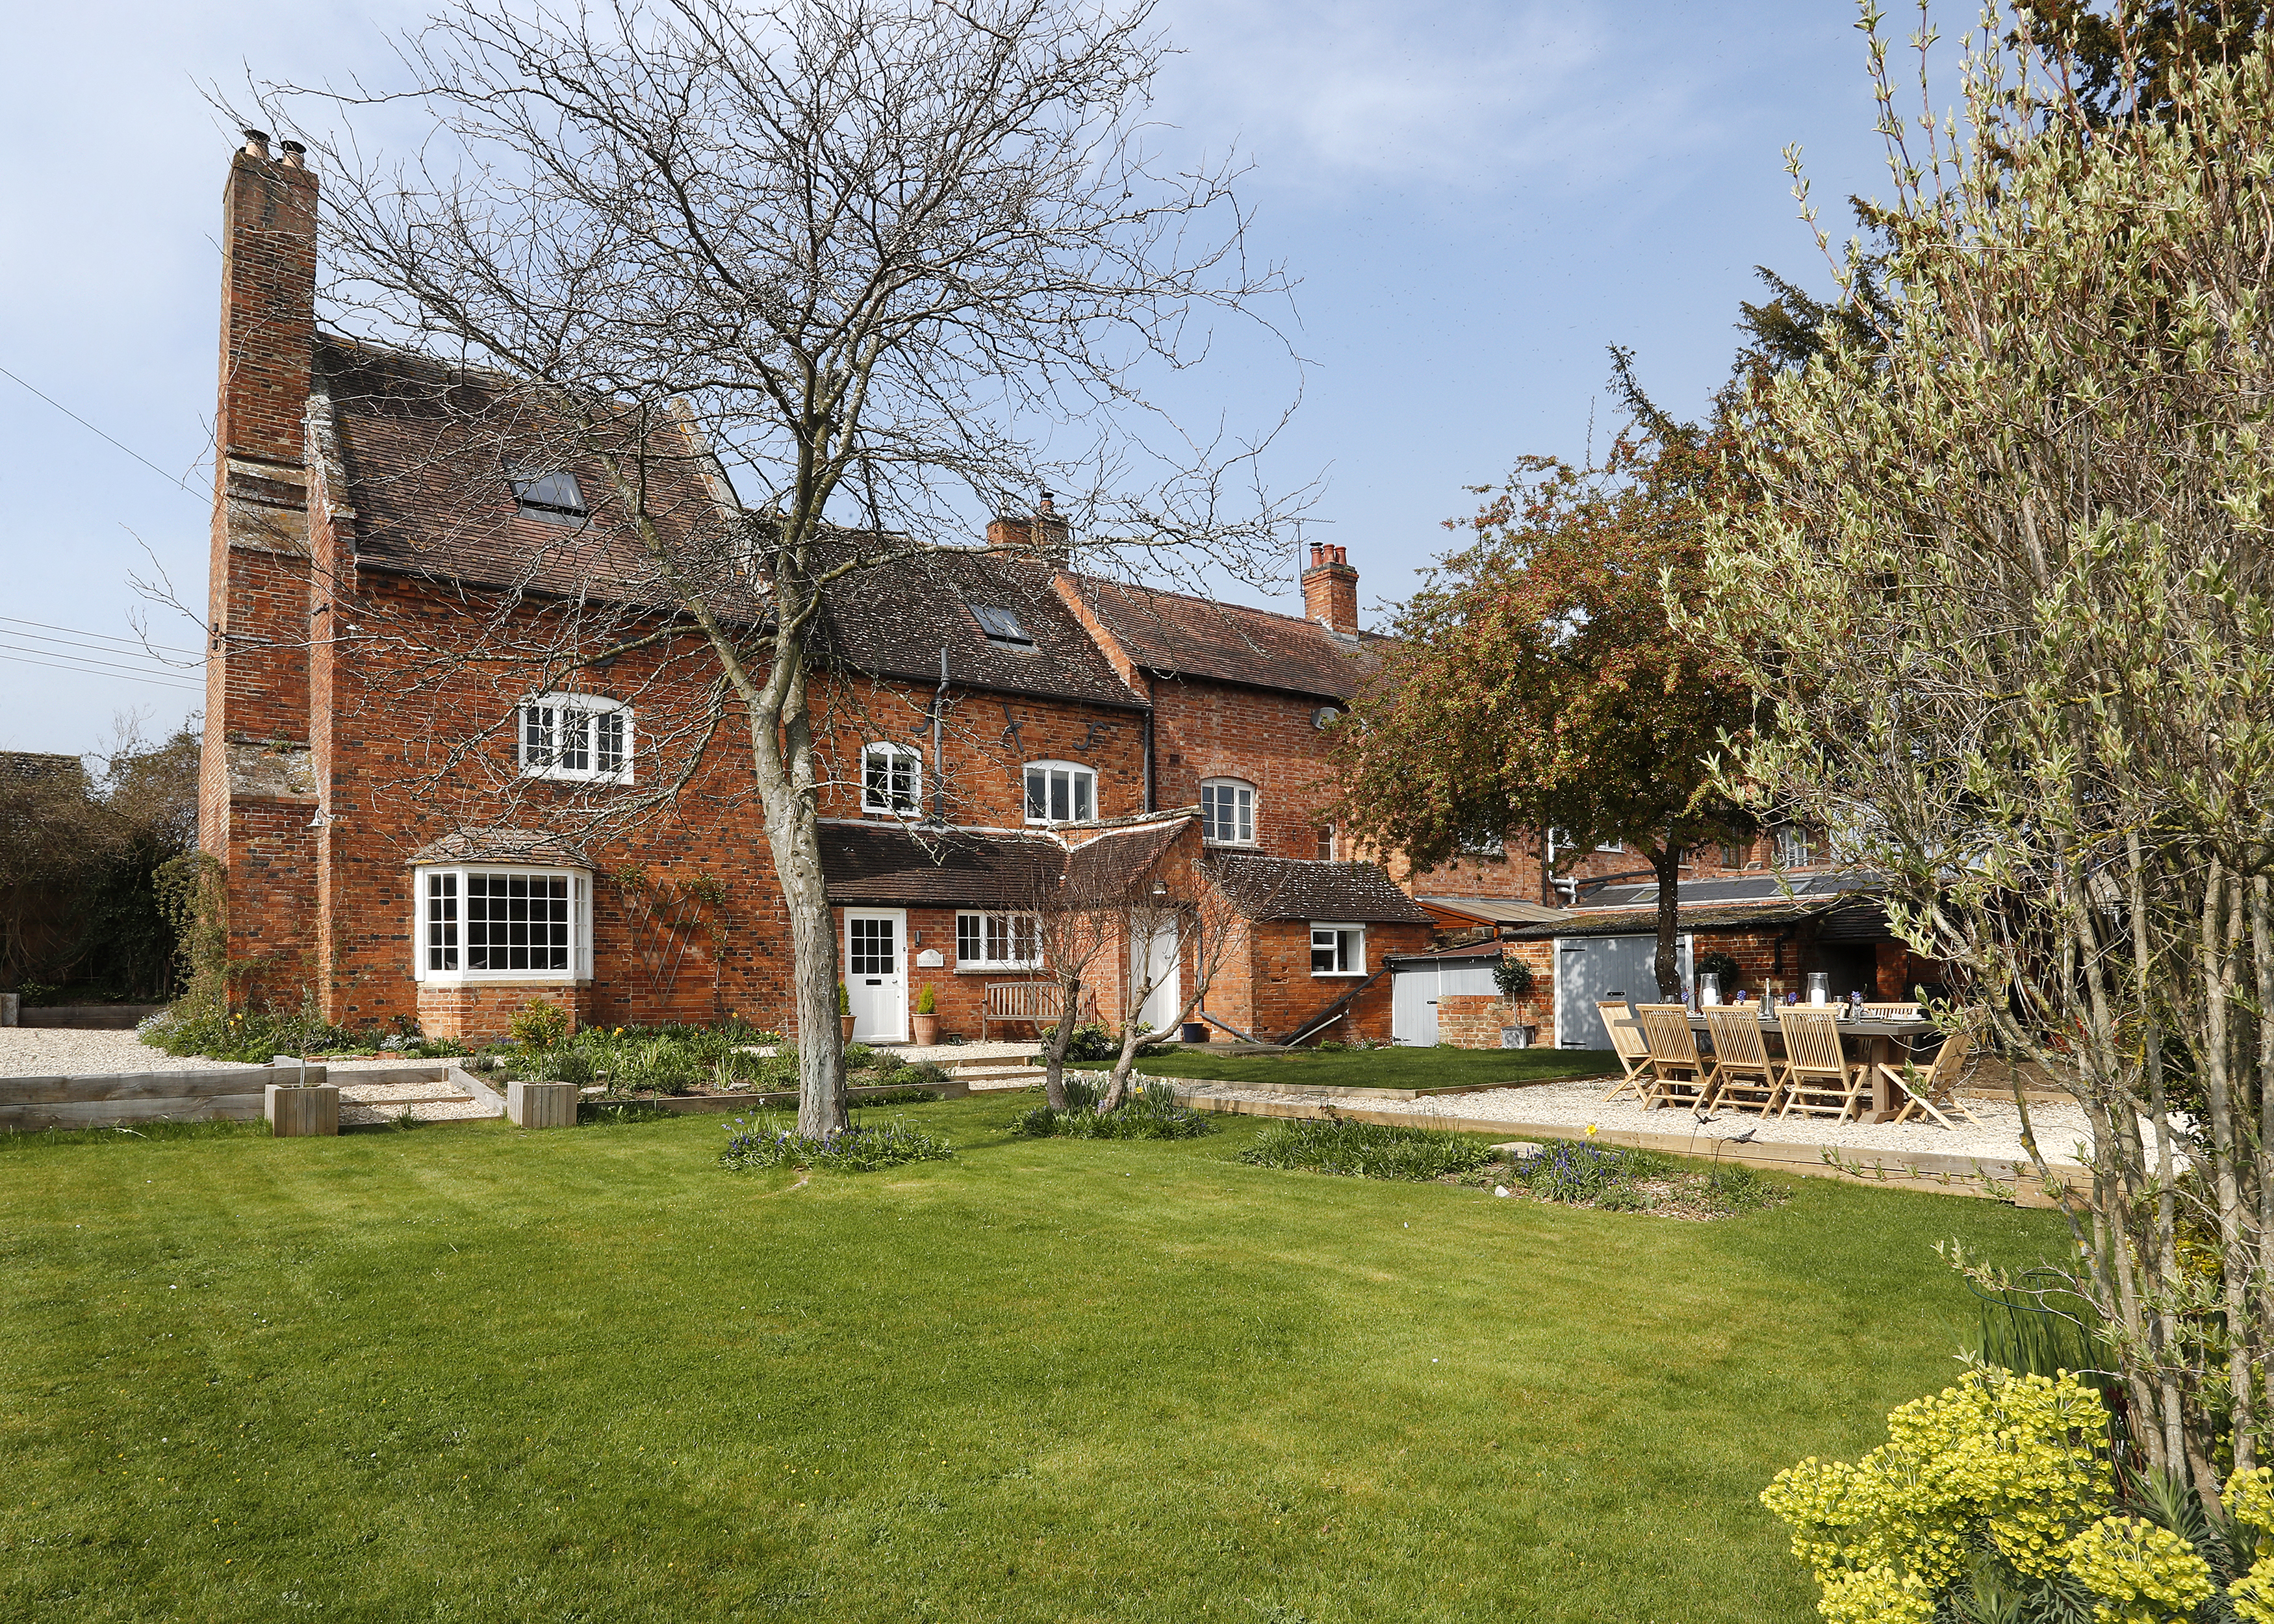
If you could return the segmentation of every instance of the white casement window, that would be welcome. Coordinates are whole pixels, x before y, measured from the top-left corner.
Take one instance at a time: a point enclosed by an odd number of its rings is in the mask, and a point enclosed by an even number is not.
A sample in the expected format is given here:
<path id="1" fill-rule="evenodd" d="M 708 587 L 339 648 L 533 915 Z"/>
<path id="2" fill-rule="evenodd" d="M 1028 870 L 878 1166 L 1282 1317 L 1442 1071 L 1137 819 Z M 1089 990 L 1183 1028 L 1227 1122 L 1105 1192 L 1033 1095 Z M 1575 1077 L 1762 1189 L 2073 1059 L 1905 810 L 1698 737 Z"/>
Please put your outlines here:
<path id="1" fill-rule="evenodd" d="M 915 815 L 922 808 L 921 754 L 913 748 L 879 741 L 864 746 L 862 756 L 862 812 L 905 816 Z"/>
<path id="2" fill-rule="evenodd" d="M 632 711 L 621 703 L 591 695 L 555 693 L 530 697 L 520 704 L 517 746 L 520 766 L 524 776 L 562 780 L 630 784 L 634 779 Z"/>
<path id="3" fill-rule="evenodd" d="M 415 870 L 414 977 L 423 981 L 457 982 L 485 980 L 570 981 L 591 977 L 591 876 L 578 870 L 487 865 L 422 867 Z"/>
<path id="4" fill-rule="evenodd" d="M 1814 861 L 1813 844 L 1807 830 L 1784 823 L 1773 831 L 1774 851 L 1776 865 L 1781 868 L 1796 868 L 1809 866 Z"/>
<path id="5" fill-rule="evenodd" d="M 1316 846 L 1315 856 L 1318 861 L 1331 861 L 1337 858 L 1337 831 L 1334 825 L 1329 824 L 1316 829 Z"/>
<path id="6" fill-rule="evenodd" d="M 1595 849 L 1598 853 L 1623 853 L 1626 849 L 1623 838 L 1597 843 Z"/>
<path id="7" fill-rule="evenodd" d="M 1059 761 L 1028 763 L 1024 769 L 1025 820 L 1030 825 L 1089 821 L 1096 816 L 1095 770 L 1081 764 Z"/>
<path id="8" fill-rule="evenodd" d="M 966 912 L 957 914 L 957 953 L 959 968 L 1034 969 L 1043 966 L 1038 918 L 1034 914 Z"/>
<path id="9" fill-rule="evenodd" d="M 1314 923 L 1311 928 L 1311 974 L 1315 976 L 1365 974 L 1366 966 L 1364 926 L 1357 924 Z"/>
<path id="10" fill-rule="evenodd" d="M 1464 853 L 1477 856 L 1501 857 L 1504 855 L 1504 837 L 1497 831 L 1467 831 L 1457 837 L 1457 848 Z"/>
<path id="11" fill-rule="evenodd" d="M 1213 843 L 1248 845 L 1255 843 L 1255 789 L 1243 781 L 1219 778 L 1203 781 L 1201 791 L 1203 831 L 1207 840 Z"/>

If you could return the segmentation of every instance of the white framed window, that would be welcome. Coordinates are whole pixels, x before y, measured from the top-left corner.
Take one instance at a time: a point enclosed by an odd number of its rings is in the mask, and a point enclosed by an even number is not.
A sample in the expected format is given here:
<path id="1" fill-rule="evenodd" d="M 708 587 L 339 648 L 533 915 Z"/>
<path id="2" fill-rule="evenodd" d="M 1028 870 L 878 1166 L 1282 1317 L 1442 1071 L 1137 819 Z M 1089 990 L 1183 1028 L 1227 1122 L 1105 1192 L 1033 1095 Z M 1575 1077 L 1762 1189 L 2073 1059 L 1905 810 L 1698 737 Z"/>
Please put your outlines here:
<path id="1" fill-rule="evenodd" d="M 1363 925 L 1342 923 L 1314 923 L 1311 927 L 1311 972 L 1314 976 L 1359 975 L 1366 973 L 1365 931 Z"/>
<path id="2" fill-rule="evenodd" d="M 1034 969 L 1043 966 L 1038 919 L 1035 914 L 960 912 L 957 915 L 957 954 L 959 968 Z"/>
<path id="3" fill-rule="evenodd" d="M 1028 763 L 1024 769 L 1025 820 L 1029 824 L 1089 821 L 1096 816 L 1095 771 L 1088 766 L 1064 761 L 1044 761 Z"/>
<path id="4" fill-rule="evenodd" d="M 914 748 L 885 742 L 872 742 L 863 747 L 862 772 L 862 807 L 864 813 L 909 816 L 920 811 L 922 803 L 921 755 Z"/>
<path id="5" fill-rule="evenodd" d="M 1337 856 L 1337 831 L 1334 824 L 1325 824 L 1315 830 L 1316 844 L 1315 856 L 1317 861 L 1335 861 Z"/>
<path id="6" fill-rule="evenodd" d="M 523 776 L 562 780 L 629 784 L 634 781 L 633 716 L 630 708 L 618 702 L 588 695 L 554 693 L 531 696 L 521 703 L 518 713 L 517 756 Z"/>
<path id="7" fill-rule="evenodd" d="M 1252 845 L 1255 840 L 1255 789 L 1252 785 L 1231 778 L 1204 779 L 1200 791 L 1204 838 L 1211 843 Z"/>
<path id="8" fill-rule="evenodd" d="M 579 870 L 468 863 L 415 869 L 414 978 L 424 981 L 455 982 L 487 980 L 570 981 L 591 977 L 590 875 Z"/>
<path id="9" fill-rule="evenodd" d="M 1594 848 L 1598 853 L 1622 853 L 1626 849 L 1623 839 L 1613 839 L 1606 842 L 1599 842 Z"/>
<path id="10" fill-rule="evenodd" d="M 1773 831 L 1775 862 L 1779 868 L 1794 868 L 1809 866 L 1814 860 L 1813 843 L 1807 831 L 1796 825 L 1782 824 Z"/>
<path id="11" fill-rule="evenodd" d="M 1456 846 L 1460 852 L 1468 855 L 1496 858 L 1505 856 L 1504 837 L 1496 831 L 1468 831 L 1457 837 Z"/>

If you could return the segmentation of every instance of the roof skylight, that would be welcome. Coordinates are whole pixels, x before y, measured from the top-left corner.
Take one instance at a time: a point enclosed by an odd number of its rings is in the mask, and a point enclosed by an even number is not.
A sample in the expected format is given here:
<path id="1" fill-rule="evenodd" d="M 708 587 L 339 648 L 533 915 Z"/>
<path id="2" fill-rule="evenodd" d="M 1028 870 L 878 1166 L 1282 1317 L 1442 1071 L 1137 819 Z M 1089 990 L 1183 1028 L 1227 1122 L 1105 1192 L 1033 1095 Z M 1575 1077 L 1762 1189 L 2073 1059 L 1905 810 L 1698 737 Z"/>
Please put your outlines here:
<path id="1" fill-rule="evenodd" d="M 970 612 L 990 643 L 1011 647 L 1030 649 L 1035 646 L 1034 640 L 1023 628 L 1018 619 L 1009 609 L 998 606 L 968 605 Z"/>

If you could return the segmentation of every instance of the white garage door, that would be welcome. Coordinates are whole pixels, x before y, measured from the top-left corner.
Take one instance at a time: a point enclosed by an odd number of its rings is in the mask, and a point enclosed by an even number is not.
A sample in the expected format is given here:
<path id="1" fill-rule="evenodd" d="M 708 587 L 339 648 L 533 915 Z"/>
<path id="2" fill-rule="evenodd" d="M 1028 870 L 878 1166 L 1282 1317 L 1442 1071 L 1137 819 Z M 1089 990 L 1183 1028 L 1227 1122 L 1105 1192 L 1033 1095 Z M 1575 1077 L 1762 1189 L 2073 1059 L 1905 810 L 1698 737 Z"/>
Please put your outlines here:
<path id="1" fill-rule="evenodd" d="M 1612 1046 L 1595 1004 L 1600 1000 L 1621 997 L 1641 1004 L 1660 999 L 1655 973 L 1656 938 L 1653 935 L 1559 938 L 1556 943 L 1556 1027 L 1560 1047 L 1607 1050 Z M 1684 934 L 1677 939 L 1677 964 L 1685 998 L 1691 985 L 1691 937 Z"/>
<path id="2" fill-rule="evenodd" d="M 1436 1004 L 1441 996 L 1497 995 L 1493 959 L 1475 959 L 1402 965 L 1394 969 L 1392 985 L 1392 1042 L 1401 1046 L 1434 1046 L 1439 1040 Z"/>

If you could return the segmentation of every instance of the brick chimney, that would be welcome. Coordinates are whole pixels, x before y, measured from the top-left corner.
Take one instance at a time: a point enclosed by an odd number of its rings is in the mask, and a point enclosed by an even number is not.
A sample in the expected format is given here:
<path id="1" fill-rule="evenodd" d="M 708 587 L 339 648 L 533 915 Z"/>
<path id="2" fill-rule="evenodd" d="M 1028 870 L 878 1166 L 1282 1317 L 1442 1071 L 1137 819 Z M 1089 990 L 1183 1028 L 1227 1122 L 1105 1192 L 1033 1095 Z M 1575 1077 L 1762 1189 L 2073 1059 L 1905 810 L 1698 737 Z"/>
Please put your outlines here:
<path id="1" fill-rule="evenodd" d="M 1311 562 L 1301 576 L 1306 617 L 1338 633 L 1354 635 L 1359 631 L 1357 585 L 1359 573 L 1347 562 L 1347 548 L 1315 544 L 1310 548 Z"/>
<path id="2" fill-rule="evenodd" d="M 224 183 L 215 500 L 211 532 L 207 686 L 200 815 L 201 845 L 236 873 L 260 838 L 264 861 L 282 870 L 302 861 L 314 797 L 305 788 L 308 773 L 310 578 L 305 417 L 310 395 L 314 335 L 317 179 L 295 141 L 273 155 L 267 133 L 247 129 Z M 230 957 L 275 953 L 293 944 L 290 929 L 264 929 L 232 893 Z"/>
<path id="3" fill-rule="evenodd" d="M 1052 553 L 1062 566 L 1068 560 L 1069 530 L 1067 521 L 1057 513 L 1052 494 L 1047 491 L 1041 492 L 1036 511 L 1031 517 L 1000 515 L 990 520 L 985 535 L 990 547 L 1006 549 L 1033 548 Z"/>

